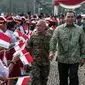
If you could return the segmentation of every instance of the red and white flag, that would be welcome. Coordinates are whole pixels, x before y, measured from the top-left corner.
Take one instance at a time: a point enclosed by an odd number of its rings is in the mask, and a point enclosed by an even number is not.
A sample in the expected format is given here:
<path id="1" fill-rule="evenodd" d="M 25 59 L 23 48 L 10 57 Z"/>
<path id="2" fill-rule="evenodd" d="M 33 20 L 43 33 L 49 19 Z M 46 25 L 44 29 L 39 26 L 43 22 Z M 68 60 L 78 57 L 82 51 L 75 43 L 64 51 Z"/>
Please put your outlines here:
<path id="1" fill-rule="evenodd" d="M 54 31 L 55 29 L 54 25 L 53 27 L 52 25 L 49 29 Z"/>
<path id="2" fill-rule="evenodd" d="M 24 30 L 26 33 L 27 35 L 28 33 L 28 26 L 26 26 L 25 25 Z"/>
<path id="3" fill-rule="evenodd" d="M 52 21 L 56 23 L 57 22 L 55 18 L 53 16 Z"/>
<path id="4" fill-rule="evenodd" d="M 21 53 L 20 51 L 20 56 L 21 54 L 20 59 L 24 65 L 27 65 L 28 63 L 30 66 L 33 61 L 33 59 L 29 52 L 27 53 L 28 52 L 24 53 L 26 51 L 24 50 L 23 49 Z"/>
<path id="5" fill-rule="evenodd" d="M 17 30 L 14 32 L 14 36 L 17 38 L 19 38 L 25 42 L 27 39 L 28 41 L 28 36 L 25 34 L 23 34 L 19 31 L 21 30 Z"/>
<path id="6" fill-rule="evenodd" d="M 20 30 L 15 30 L 14 32 L 14 36 L 17 37 L 18 37 L 22 36 L 22 32 L 21 34 Z"/>
<path id="7" fill-rule="evenodd" d="M 19 44 L 14 46 L 14 48 L 16 52 L 13 54 L 15 55 L 19 53 L 20 55 L 20 59 L 24 65 L 29 64 L 30 65 L 33 61 L 33 59 L 29 52 L 27 52 L 27 50 L 25 48 L 25 43 L 24 45 L 23 41 L 19 41 Z"/>
<path id="8" fill-rule="evenodd" d="M 18 80 L 16 84 L 17 85 L 27 85 L 28 81 L 29 83 L 30 77 L 31 76 L 25 76 L 27 77 L 22 77 L 18 78 Z"/>
<path id="9" fill-rule="evenodd" d="M 29 38 L 28 35 L 24 34 L 21 36 L 26 40 L 30 39 Z"/>
<path id="10" fill-rule="evenodd" d="M 46 20 L 46 26 L 49 26 L 50 22 L 49 20 Z"/>
<path id="11" fill-rule="evenodd" d="M 11 38 L 5 34 L 1 32 L 0 33 L 0 46 L 7 49 L 9 48 L 11 40 Z"/>
<path id="12" fill-rule="evenodd" d="M 30 36 L 31 37 L 33 32 L 30 30 L 29 31 L 28 37 L 30 40 Z"/>
<path id="13" fill-rule="evenodd" d="M 2 60 L 7 67 L 7 61 L 6 54 L 6 50 L 4 50 L 4 54 L 3 55 Z"/>

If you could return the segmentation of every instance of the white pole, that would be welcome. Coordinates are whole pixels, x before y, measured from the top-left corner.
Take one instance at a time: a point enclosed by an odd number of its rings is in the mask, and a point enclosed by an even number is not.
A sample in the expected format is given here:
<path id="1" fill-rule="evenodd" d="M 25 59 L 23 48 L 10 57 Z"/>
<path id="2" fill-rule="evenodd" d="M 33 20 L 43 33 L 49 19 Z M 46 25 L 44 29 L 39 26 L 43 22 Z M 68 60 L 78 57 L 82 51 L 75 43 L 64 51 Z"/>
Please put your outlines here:
<path id="1" fill-rule="evenodd" d="M 36 8 L 35 4 L 36 0 L 34 0 L 34 4 L 33 2 L 34 8 L 34 15 L 35 13 L 35 8 Z"/>
<path id="2" fill-rule="evenodd" d="M 54 6 L 54 15 L 58 15 L 58 6 Z"/>

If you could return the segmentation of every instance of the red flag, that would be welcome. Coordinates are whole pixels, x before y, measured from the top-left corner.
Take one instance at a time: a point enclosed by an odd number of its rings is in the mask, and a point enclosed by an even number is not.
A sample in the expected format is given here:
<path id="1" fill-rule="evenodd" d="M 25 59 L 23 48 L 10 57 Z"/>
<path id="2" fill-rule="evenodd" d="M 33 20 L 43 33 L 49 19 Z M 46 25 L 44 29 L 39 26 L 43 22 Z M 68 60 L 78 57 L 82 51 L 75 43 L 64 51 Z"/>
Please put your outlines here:
<path id="1" fill-rule="evenodd" d="M 26 26 L 25 25 L 24 30 L 26 33 L 27 35 L 28 33 L 28 26 Z"/>
<path id="2" fill-rule="evenodd" d="M 10 45 L 11 39 L 10 37 L 5 34 L 1 32 L 0 33 L 0 46 L 8 49 Z"/>
<path id="3" fill-rule="evenodd" d="M 50 22 L 49 20 L 46 20 L 46 26 L 49 26 Z"/>
<path id="4" fill-rule="evenodd" d="M 14 32 L 14 36 L 19 38 L 25 42 L 27 39 L 28 41 L 28 36 L 26 34 L 22 34 L 19 30 L 17 30 Z"/>
<path id="5" fill-rule="evenodd" d="M 24 34 L 22 35 L 25 40 L 28 40 L 28 35 Z"/>
<path id="6" fill-rule="evenodd" d="M 14 47 L 14 48 L 16 52 L 14 54 L 15 56 L 18 52 L 20 54 L 20 58 L 23 64 L 26 64 L 24 65 L 29 64 L 30 65 L 33 61 L 33 59 L 29 52 L 27 52 L 27 50 L 25 48 L 25 44 L 21 41 L 19 41 L 19 44 L 15 46 Z"/>
<path id="7" fill-rule="evenodd" d="M 55 28 L 56 27 L 52 26 L 48 29 L 55 30 Z"/>
<path id="8" fill-rule="evenodd" d="M 53 16 L 52 21 L 56 23 L 57 22 L 55 18 Z"/>
<path id="9" fill-rule="evenodd" d="M 30 40 L 30 36 L 31 37 L 33 32 L 30 30 L 29 31 L 28 37 Z"/>
<path id="10" fill-rule="evenodd" d="M 28 63 L 30 65 L 33 61 L 33 59 L 29 52 L 24 54 L 22 50 L 20 58 L 23 64 L 27 65 Z"/>
<path id="11" fill-rule="evenodd" d="M 21 34 L 20 30 L 16 30 L 14 33 L 15 38 L 16 37 L 18 37 L 22 36 L 22 32 Z"/>
<path id="12" fill-rule="evenodd" d="M 17 85 L 26 85 L 30 79 L 30 76 L 26 76 L 28 77 L 22 77 L 18 78 L 18 80 L 16 84 Z"/>

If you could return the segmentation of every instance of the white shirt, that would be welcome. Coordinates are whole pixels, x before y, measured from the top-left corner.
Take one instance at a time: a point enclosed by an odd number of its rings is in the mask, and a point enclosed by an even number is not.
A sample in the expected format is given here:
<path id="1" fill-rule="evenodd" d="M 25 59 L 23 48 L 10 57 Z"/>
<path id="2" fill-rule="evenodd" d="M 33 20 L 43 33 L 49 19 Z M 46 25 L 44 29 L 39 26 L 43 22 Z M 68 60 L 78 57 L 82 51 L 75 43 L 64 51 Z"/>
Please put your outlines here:
<path id="1" fill-rule="evenodd" d="M 4 77 L 8 78 L 9 74 L 9 69 L 5 66 L 3 64 L 0 58 L 0 77 Z M 1 79 L 0 81 L 1 83 Z"/>
<path id="2" fill-rule="evenodd" d="M 21 27 L 19 28 L 22 34 L 26 33 L 24 31 L 24 30 L 23 26 L 19 26 Z"/>

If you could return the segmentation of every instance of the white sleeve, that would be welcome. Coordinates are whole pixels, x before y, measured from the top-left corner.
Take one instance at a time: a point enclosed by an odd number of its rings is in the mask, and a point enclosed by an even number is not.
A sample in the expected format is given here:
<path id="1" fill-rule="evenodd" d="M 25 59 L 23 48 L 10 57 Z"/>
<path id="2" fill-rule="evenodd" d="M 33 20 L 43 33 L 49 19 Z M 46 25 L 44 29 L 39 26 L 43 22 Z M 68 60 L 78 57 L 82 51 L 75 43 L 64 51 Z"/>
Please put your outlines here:
<path id="1" fill-rule="evenodd" d="M 9 74 L 9 69 L 5 67 L 1 69 L 0 70 L 0 76 L 3 77 L 8 78 Z"/>
<path id="2" fill-rule="evenodd" d="M 4 71 L 4 75 L 7 79 L 9 75 L 9 68 L 6 68 L 5 66 Z"/>
<path id="3" fill-rule="evenodd" d="M 20 27 L 20 30 L 23 35 L 24 33 L 24 29 L 21 25 Z"/>
<path id="4" fill-rule="evenodd" d="M 5 66 L 3 64 L 1 60 L 0 61 L 0 76 L 5 77 L 7 78 L 9 75 L 9 69 Z"/>

